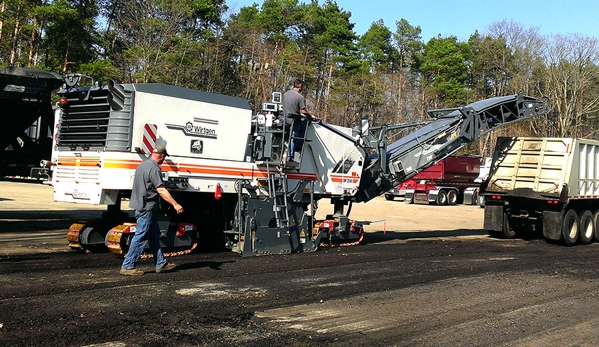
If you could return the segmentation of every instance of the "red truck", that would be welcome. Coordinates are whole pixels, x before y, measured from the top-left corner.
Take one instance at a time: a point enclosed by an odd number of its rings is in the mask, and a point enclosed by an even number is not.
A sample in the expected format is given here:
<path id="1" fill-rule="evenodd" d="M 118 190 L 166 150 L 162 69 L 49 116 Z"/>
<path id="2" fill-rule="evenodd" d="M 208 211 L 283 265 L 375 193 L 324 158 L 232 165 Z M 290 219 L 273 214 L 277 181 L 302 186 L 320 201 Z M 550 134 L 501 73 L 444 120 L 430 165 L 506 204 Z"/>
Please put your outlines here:
<path id="1" fill-rule="evenodd" d="M 386 200 L 393 200 L 394 198 L 403 196 L 406 203 L 436 204 L 439 205 L 454 205 L 459 203 L 470 204 L 477 204 L 478 196 L 478 190 L 480 186 L 481 179 L 479 176 L 481 172 L 481 157 L 470 155 L 456 155 L 450 156 L 422 171 L 410 179 L 399 184 L 397 188 L 390 191 L 385 194 Z"/>

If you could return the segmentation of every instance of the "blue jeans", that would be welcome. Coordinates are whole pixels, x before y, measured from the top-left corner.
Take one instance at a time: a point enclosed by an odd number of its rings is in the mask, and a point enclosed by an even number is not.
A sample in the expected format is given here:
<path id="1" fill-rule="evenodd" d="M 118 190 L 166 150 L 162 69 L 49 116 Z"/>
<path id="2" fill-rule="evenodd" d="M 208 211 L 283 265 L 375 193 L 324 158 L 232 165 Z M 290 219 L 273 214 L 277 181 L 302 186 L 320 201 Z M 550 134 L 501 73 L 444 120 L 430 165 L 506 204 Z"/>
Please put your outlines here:
<path id="1" fill-rule="evenodd" d="M 288 160 L 293 160 L 295 152 L 301 152 L 304 140 L 303 139 L 305 135 L 307 125 L 307 121 L 294 120 L 293 127 L 291 132 L 291 136 L 290 147 L 288 153 Z"/>
<path id="2" fill-rule="evenodd" d="M 160 247 L 160 229 L 157 221 L 154 215 L 154 211 L 145 211 L 143 212 L 135 211 L 135 216 L 137 221 L 135 234 L 132 239 L 128 252 L 122 265 L 122 268 L 129 269 L 134 269 L 143 252 L 146 242 L 149 242 L 150 250 L 151 250 L 156 268 L 164 266 L 167 262 Z"/>

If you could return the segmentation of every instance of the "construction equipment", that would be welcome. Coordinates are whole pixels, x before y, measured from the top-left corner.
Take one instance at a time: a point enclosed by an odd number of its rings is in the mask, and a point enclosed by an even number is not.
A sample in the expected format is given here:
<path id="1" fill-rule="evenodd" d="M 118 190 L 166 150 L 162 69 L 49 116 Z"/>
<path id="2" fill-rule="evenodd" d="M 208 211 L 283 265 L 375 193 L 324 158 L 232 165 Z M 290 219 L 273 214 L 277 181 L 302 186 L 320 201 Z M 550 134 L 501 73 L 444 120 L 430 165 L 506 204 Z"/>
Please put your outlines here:
<path id="1" fill-rule="evenodd" d="M 556 241 L 560 240 L 566 245 L 570 246 L 578 243 L 587 244 L 595 240 L 599 241 L 599 178 L 596 168 L 599 158 L 599 141 L 569 138 L 499 137 L 497 142 L 488 180 L 484 182 L 481 188 L 481 194 L 485 199 L 484 227 L 492 236 L 506 238 L 530 235 L 534 232 L 542 232 L 546 239 Z"/>
<path id="2" fill-rule="evenodd" d="M 54 114 L 51 101 L 51 93 L 62 85 L 63 79 L 61 75 L 54 73 L 36 69 L 17 67 L 0 68 L 0 106 L 2 110 L 2 127 L 0 127 L 0 177 L 13 179 L 46 180 L 50 174 L 48 166 L 39 162 L 51 156 L 54 119 Z"/>
<path id="3" fill-rule="evenodd" d="M 549 100 L 516 95 L 488 99 L 459 108 L 430 111 L 431 122 L 404 125 L 422 127 L 398 141 L 387 145 L 386 126 L 368 132 L 367 127 L 348 128 L 331 125 L 319 120 L 308 122 L 299 166 L 289 167 L 283 161 L 288 134 L 276 94 L 271 102 L 264 103 L 260 114 L 253 116 L 247 100 L 161 84 L 119 84 L 111 81 L 107 86 L 79 87 L 78 76 L 70 76 L 66 88 L 61 91 L 61 111 L 55 145 L 53 180 L 56 201 L 105 204 L 109 207 L 101 220 L 73 224 L 67 238 L 72 248 L 85 250 L 106 246 L 117 255 L 125 252 L 135 228 L 134 219 L 121 209 L 121 202 L 130 197 L 134 169 L 158 145 L 166 145 L 170 155 L 161 167 L 166 187 L 186 211 L 181 216 L 163 208 L 161 226 L 163 247 L 184 253 L 196 247 L 205 249 L 224 246 L 245 256 L 315 251 L 321 244 L 354 244 L 361 242 L 367 222 L 349 219 L 352 203 L 367 202 L 496 128 L 549 112 Z M 324 198 L 331 199 L 335 210 L 323 220 L 315 219 L 318 201 Z"/>

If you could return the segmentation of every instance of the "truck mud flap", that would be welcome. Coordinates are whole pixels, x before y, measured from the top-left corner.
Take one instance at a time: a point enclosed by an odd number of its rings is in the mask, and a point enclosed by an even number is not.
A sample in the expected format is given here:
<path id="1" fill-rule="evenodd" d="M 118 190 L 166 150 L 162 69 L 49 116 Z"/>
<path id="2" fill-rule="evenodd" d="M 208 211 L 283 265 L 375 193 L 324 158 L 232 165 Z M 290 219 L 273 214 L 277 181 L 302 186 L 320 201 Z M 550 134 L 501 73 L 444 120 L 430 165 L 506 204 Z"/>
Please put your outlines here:
<path id="1" fill-rule="evenodd" d="M 561 232 L 563 221 L 562 213 L 558 211 L 543 211 L 543 234 L 545 238 L 557 241 L 561 239 Z"/>
<path id="2" fill-rule="evenodd" d="M 484 213 L 484 224 L 483 229 L 491 231 L 503 231 L 503 213 L 504 207 L 495 205 L 496 206 L 490 205 L 492 206 L 486 205 Z"/>

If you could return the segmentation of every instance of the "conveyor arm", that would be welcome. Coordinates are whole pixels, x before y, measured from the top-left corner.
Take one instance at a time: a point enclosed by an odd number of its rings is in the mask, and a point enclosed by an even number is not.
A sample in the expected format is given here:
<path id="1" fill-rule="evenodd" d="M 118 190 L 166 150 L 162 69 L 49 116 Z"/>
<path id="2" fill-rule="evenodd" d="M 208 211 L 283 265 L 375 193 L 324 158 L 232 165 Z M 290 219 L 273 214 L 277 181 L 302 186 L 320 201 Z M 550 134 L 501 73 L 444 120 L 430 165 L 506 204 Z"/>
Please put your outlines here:
<path id="1" fill-rule="evenodd" d="M 547 98 L 535 98 L 518 94 L 508 96 L 496 97 L 475 102 L 463 107 L 427 111 L 434 120 L 427 125 L 391 144 L 386 146 L 384 130 L 380 135 L 377 151 L 379 156 L 372 160 L 363 172 L 359 190 L 354 197 L 355 202 L 365 202 L 384 193 L 396 185 L 412 177 L 418 173 L 497 128 L 546 114 L 550 111 L 550 104 Z"/>

